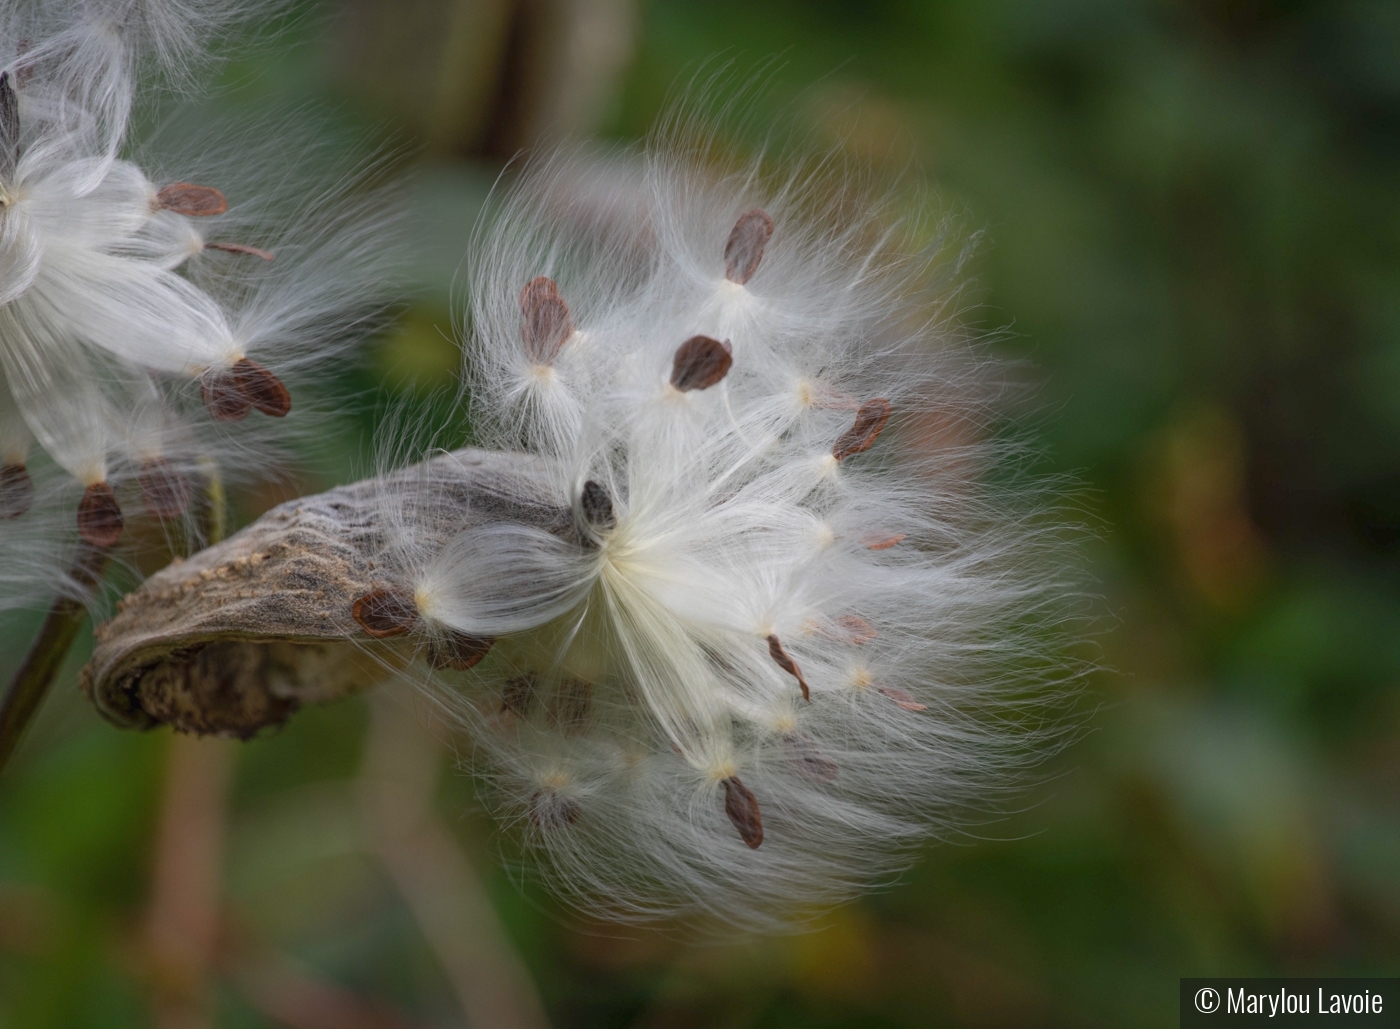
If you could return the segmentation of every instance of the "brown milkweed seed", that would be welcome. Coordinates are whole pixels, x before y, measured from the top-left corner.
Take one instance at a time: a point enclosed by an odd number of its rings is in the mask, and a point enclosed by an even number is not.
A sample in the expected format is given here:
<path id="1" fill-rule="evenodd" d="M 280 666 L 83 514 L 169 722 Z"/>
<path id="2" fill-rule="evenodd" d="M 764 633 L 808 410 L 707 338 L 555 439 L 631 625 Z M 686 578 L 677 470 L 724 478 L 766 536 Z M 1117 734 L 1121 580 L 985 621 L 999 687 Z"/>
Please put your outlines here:
<path id="1" fill-rule="evenodd" d="M 888 536 L 869 536 L 862 539 L 863 545 L 872 550 L 882 550 L 891 548 L 906 538 L 906 534 L 896 534 Z"/>
<path id="2" fill-rule="evenodd" d="M 836 618 L 835 623 L 842 631 L 843 640 L 855 644 L 862 644 L 877 638 L 878 633 L 868 621 L 856 615 L 844 615 Z"/>
<path id="3" fill-rule="evenodd" d="M 244 357 L 234 363 L 231 370 L 235 377 L 240 392 L 252 407 L 271 417 L 284 417 L 291 409 L 291 397 L 286 387 L 270 370 Z"/>
<path id="4" fill-rule="evenodd" d="M 737 777 L 731 776 L 721 781 L 726 792 L 725 805 L 726 813 L 744 841 L 752 849 L 757 849 L 763 841 L 763 831 L 761 813 L 756 797 Z"/>
<path id="5" fill-rule="evenodd" d="M 520 293 L 520 306 L 523 317 L 522 338 L 527 355 L 534 364 L 551 365 L 563 345 L 573 333 L 574 328 L 568 307 L 558 292 L 556 282 L 545 276 L 539 276 L 525 286 Z"/>
<path id="6" fill-rule="evenodd" d="M 19 116 L 19 104 L 17 96 L 10 82 L 9 71 L 0 73 L 0 174 L 7 179 L 13 175 L 18 163 L 21 128 Z"/>
<path id="7" fill-rule="evenodd" d="M 767 638 L 770 656 L 783 670 L 796 678 L 800 686 L 804 700 L 810 701 L 809 688 L 797 664 L 785 650 L 776 634 L 770 634 Z"/>
<path id="8" fill-rule="evenodd" d="M 247 245 L 231 243 L 213 242 L 204 243 L 204 249 L 212 249 L 237 254 L 253 256 L 269 262 L 274 261 L 274 255 L 270 251 Z"/>
<path id="9" fill-rule="evenodd" d="M 188 478 L 177 470 L 165 458 L 157 458 L 144 463 L 138 477 L 144 505 L 151 514 L 162 519 L 175 518 L 185 511 L 193 495 L 193 488 Z"/>
<path id="10" fill-rule="evenodd" d="M 116 544 L 123 532 L 124 520 L 114 492 L 107 482 L 99 482 L 87 487 L 80 502 L 77 515 L 79 535 L 85 541 L 97 547 L 110 547 Z"/>
<path id="11" fill-rule="evenodd" d="M 580 495 L 580 508 L 584 521 L 595 530 L 609 530 L 616 526 L 616 515 L 611 499 L 605 487 L 593 480 L 587 480 L 584 485 Z"/>
<path id="12" fill-rule="evenodd" d="M 906 691 L 895 687 L 879 686 L 876 691 L 889 699 L 902 709 L 914 712 L 927 710 L 927 705 L 918 702 L 914 696 Z"/>
<path id="13" fill-rule="evenodd" d="M 203 401 L 213 420 L 224 422 L 239 421 L 247 416 L 252 406 L 250 401 L 242 392 L 238 378 L 230 369 L 209 369 L 200 378 L 200 386 Z"/>
<path id="14" fill-rule="evenodd" d="M 34 494 L 33 483 L 24 465 L 20 464 L 6 464 L 0 468 L 0 518 L 16 518 L 27 512 L 32 505 Z"/>
<path id="15" fill-rule="evenodd" d="M 529 803 L 528 814 L 533 824 L 542 829 L 558 829 L 574 823 L 581 815 L 581 808 L 577 801 L 563 795 L 555 790 L 540 790 L 533 795 Z"/>
<path id="16" fill-rule="evenodd" d="M 443 638 L 430 641 L 427 651 L 427 661 L 433 669 L 467 670 L 475 666 L 487 655 L 494 645 L 495 639 L 488 637 L 477 637 L 451 631 Z"/>
<path id="17" fill-rule="evenodd" d="M 567 736 L 576 736 L 584 734 L 587 730 L 592 704 L 593 686 L 584 680 L 569 679 L 560 682 L 555 696 L 551 714 L 563 734 Z"/>
<path id="18" fill-rule="evenodd" d="M 724 252 L 726 263 L 726 276 L 729 281 L 742 285 L 747 283 L 756 270 L 774 230 L 774 224 L 770 216 L 762 210 L 755 208 L 740 216 L 730 233 Z"/>
<path id="19" fill-rule="evenodd" d="M 679 391 L 703 390 L 720 382 L 726 375 L 733 363 L 731 345 L 706 336 L 696 335 L 685 341 L 675 352 L 670 384 Z"/>
<path id="20" fill-rule="evenodd" d="M 808 737 L 795 732 L 786 734 L 781 738 L 785 756 L 799 774 L 818 783 L 828 783 L 835 780 L 839 773 L 839 766 L 833 761 L 822 754 L 814 741 Z"/>
<path id="21" fill-rule="evenodd" d="M 352 616 L 368 635 L 377 638 L 393 637 L 409 632 L 417 621 L 418 613 L 413 598 L 398 590 L 380 589 L 364 595 L 355 600 L 352 609 Z"/>
<path id="22" fill-rule="evenodd" d="M 502 692 L 502 711 L 509 711 L 519 717 L 528 717 L 533 706 L 537 692 L 537 677 L 531 673 L 524 676 L 513 678 L 507 681 Z"/>
<path id="23" fill-rule="evenodd" d="M 156 195 L 156 201 L 159 208 L 188 216 L 209 216 L 221 214 L 227 211 L 228 205 L 225 197 L 218 189 L 178 182 L 162 187 Z"/>
<path id="24" fill-rule="evenodd" d="M 858 410 L 854 425 L 839 437 L 833 448 L 833 456 L 839 461 L 854 454 L 867 450 L 873 445 L 888 421 L 891 411 L 891 406 L 888 400 L 883 398 L 875 398 L 862 404 Z"/>

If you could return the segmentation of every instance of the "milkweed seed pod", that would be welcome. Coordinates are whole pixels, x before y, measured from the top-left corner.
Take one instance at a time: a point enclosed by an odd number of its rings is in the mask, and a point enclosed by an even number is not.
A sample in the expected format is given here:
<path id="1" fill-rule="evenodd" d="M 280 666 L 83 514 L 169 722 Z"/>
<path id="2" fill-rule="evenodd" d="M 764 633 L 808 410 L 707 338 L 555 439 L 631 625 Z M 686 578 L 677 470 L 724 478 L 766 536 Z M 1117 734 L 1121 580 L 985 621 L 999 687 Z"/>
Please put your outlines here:
<path id="1" fill-rule="evenodd" d="M 68 499 L 67 521 L 86 544 L 109 548 L 121 539 L 133 506 L 160 520 L 178 518 L 190 505 L 197 469 L 213 461 L 233 473 L 268 461 L 267 433 L 238 431 L 261 419 L 284 419 L 294 406 L 287 373 L 318 365 L 345 342 L 346 327 L 364 315 L 379 274 L 370 240 L 384 227 L 385 214 L 356 191 L 353 175 L 325 190 L 315 176 L 299 174 L 308 144 L 284 133 L 279 153 L 175 154 L 174 173 L 154 178 L 129 157 L 128 124 L 139 71 L 165 82 L 178 81 L 199 56 L 196 44 L 249 5 L 113 1 L 109 3 L 32 5 L 0 17 L 0 528 L 0 543 L 23 531 L 12 524 L 25 518 L 45 470 L 32 468 L 37 449 L 77 483 L 80 493 Z M 281 202 L 243 192 L 260 181 L 280 181 Z M 179 166 L 216 168 L 223 181 L 185 180 Z M 277 176 L 246 162 L 271 157 L 277 161 Z"/>

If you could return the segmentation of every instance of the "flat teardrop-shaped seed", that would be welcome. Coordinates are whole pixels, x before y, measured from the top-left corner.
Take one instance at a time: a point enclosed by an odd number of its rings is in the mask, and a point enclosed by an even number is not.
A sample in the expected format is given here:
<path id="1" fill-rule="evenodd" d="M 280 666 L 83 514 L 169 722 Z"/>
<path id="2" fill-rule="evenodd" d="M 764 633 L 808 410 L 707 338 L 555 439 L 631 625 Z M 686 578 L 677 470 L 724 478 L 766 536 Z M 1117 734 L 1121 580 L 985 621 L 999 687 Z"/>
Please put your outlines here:
<path id="1" fill-rule="evenodd" d="M 856 644 L 862 644 L 877 638 L 878 633 L 868 621 L 856 615 L 844 615 L 836 618 L 835 622 L 842 632 L 844 641 Z"/>
<path id="2" fill-rule="evenodd" d="M 895 687 L 879 686 L 877 692 L 889 699 L 899 707 L 908 711 L 915 712 L 927 710 L 927 705 L 918 702 L 914 696 L 906 691 Z"/>
<path id="3" fill-rule="evenodd" d="M 260 248 L 242 244 L 215 242 L 207 242 L 203 244 L 205 249 L 213 249 L 236 254 L 254 256 L 271 263 L 274 259 L 274 254 L 269 251 Z"/>
<path id="4" fill-rule="evenodd" d="M 23 464 L 6 464 L 0 468 L 0 518 L 16 518 L 26 513 L 33 504 L 34 490 L 32 480 Z"/>
<path id="5" fill-rule="evenodd" d="M 784 671 L 796 678 L 800 686 L 804 700 L 810 701 L 809 687 L 804 678 L 798 665 L 784 649 L 777 634 L 770 634 L 767 638 L 770 656 Z"/>
<path id="6" fill-rule="evenodd" d="M 21 129 L 18 99 L 11 82 L 10 73 L 7 71 L 0 74 L 0 177 L 7 179 L 11 178 L 16 170 L 19 156 L 19 145 Z"/>
<path id="7" fill-rule="evenodd" d="M 586 523 L 596 530 L 609 530 L 616 526 L 616 515 L 611 499 L 605 487 L 593 480 L 587 480 L 584 485 L 580 495 L 580 510 Z"/>
<path id="8" fill-rule="evenodd" d="M 560 829 L 575 822 L 582 814 L 581 808 L 577 801 L 564 795 L 556 790 L 539 790 L 530 799 L 528 812 L 531 822 L 540 829 Z"/>
<path id="9" fill-rule="evenodd" d="M 77 519 L 79 534 L 82 539 L 94 546 L 111 547 L 118 542 L 124 527 L 124 520 L 114 492 L 107 482 L 99 482 L 87 487 L 78 508 Z"/>
<path id="10" fill-rule="evenodd" d="M 502 691 L 502 711 L 508 711 L 520 717 L 527 717 L 533 707 L 537 693 L 537 678 L 533 672 L 526 675 L 513 678 L 507 681 Z"/>
<path id="11" fill-rule="evenodd" d="M 351 615 L 367 634 L 375 638 L 386 638 L 402 635 L 412 630 L 418 618 L 418 612 L 413 598 L 402 591 L 390 589 L 379 589 L 364 595 L 354 601 Z"/>
<path id="12" fill-rule="evenodd" d="M 883 398 L 876 398 L 863 403 L 859 408 L 853 426 L 839 437 L 833 448 L 833 455 L 839 462 L 849 456 L 869 449 L 873 445 L 888 421 L 891 411 L 891 406 L 888 400 Z"/>
<path id="13" fill-rule="evenodd" d="M 477 637 L 450 631 L 443 639 L 434 639 L 428 644 L 427 660 L 433 669 L 467 670 L 479 663 L 493 647 L 495 640 L 489 637 Z"/>
<path id="14" fill-rule="evenodd" d="M 726 375 L 733 363 L 731 345 L 703 335 L 696 335 L 685 341 L 675 352 L 670 380 L 670 385 L 681 392 L 706 389 L 721 381 Z"/>
<path id="15" fill-rule="evenodd" d="M 231 370 L 235 375 L 239 390 L 251 405 L 262 413 L 272 417 L 283 417 L 291 411 L 291 398 L 286 386 L 271 372 L 263 366 L 244 357 L 235 362 Z"/>
<path id="16" fill-rule="evenodd" d="M 162 519 L 175 518 L 185 511 L 193 495 L 193 487 L 188 478 L 173 467 L 169 461 L 163 458 L 157 458 L 144 463 L 138 477 L 144 505 L 151 514 Z"/>
<path id="17" fill-rule="evenodd" d="M 244 420 L 250 412 L 252 404 L 242 391 L 238 376 L 230 369 L 209 369 L 200 378 L 200 385 L 203 402 L 211 417 L 216 421 L 227 422 Z"/>
<path id="18" fill-rule="evenodd" d="M 726 793 L 725 804 L 726 813 L 744 841 L 752 849 L 757 849 L 763 841 L 764 836 L 760 808 L 756 797 L 742 782 L 738 777 L 731 776 L 721 781 Z"/>
<path id="19" fill-rule="evenodd" d="M 867 549 L 879 551 L 891 548 L 906 538 L 906 534 L 895 534 L 886 536 L 873 535 L 862 538 L 862 543 Z"/>
<path id="20" fill-rule="evenodd" d="M 539 276 L 524 287 L 520 295 L 520 304 L 523 317 L 522 339 L 527 355 L 534 364 L 551 365 L 564 344 L 573 333 L 574 328 L 568 307 L 560 295 L 553 280 L 544 276 Z"/>
<path id="21" fill-rule="evenodd" d="M 228 205 L 225 196 L 217 189 L 180 182 L 176 182 L 161 188 L 156 195 L 156 201 L 159 208 L 188 216 L 209 216 L 221 214 L 227 211 Z"/>
<path id="22" fill-rule="evenodd" d="M 774 224 L 770 216 L 761 209 L 755 208 L 740 216 L 731 231 L 725 247 L 726 275 L 729 281 L 742 285 L 747 283 L 757 269 L 774 229 Z"/>
<path id="23" fill-rule="evenodd" d="M 782 736 L 782 744 L 786 758 L 802 776 L 819 783 L 830 783 L 838 777 L 839 767 L 836 763 L 822 754 L 815 741 L 808 737 L 792 731 Z"/>

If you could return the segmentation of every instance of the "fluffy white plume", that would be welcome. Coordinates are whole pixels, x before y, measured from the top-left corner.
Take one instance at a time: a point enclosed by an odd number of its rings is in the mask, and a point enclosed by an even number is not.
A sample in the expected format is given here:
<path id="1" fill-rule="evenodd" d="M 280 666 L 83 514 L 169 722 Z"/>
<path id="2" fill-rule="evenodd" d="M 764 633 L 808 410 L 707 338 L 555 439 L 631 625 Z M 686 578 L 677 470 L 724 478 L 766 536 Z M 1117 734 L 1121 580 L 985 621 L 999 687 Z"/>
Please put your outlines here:
<path id="1" fill-rule="evenodd" d="M 14 534 L 34 495 L 29 467 L 34 443 L 82 487 L 75 529 L 90 545 L 111 546 L 119 540 L 134 498 L 160 520 L 181 516 L 195 490 L 191 480 L 213 460 L 230 473 L 267 463 L 269 434 L 251 423 L 287 416 L 293 407 L 287 371 L 323 365 L 382 296 L 387 206 L 359 176 L 313 171 L 314 137 L 260 125 L 258 146 L 226 125 L 216 153 L 212 137 L 166 161 L 165 174 L 155 178 L 129 157 L 128 122 L 139 69 L 176 73 L 190 64 L 201 41 L 250 5 L 163 0 L 18 5 L 0 17 L 0 337 L 0 543 Z M 26 601 L 24 591 L 6 590 L 0 604 Z M 200 170 L 211 170 L 220 186 L 201 184 Z"/>
<path id="2" fill-rule="evenodd" d="M 987 482 L 998 449 L 989 432 L 998 373 L 950 326 L 934 257 L 908 247 L 911 229 L 832 167 L 813 166 L 774 184 L 759 170 L 721 175 L 698 144 L 659 140 L 639 158 L 633 189 L 598 208 L 594 192 L 571 204 L 569 183 L 589 180 L 574 154 L 530 172 L 473 248 L 466 353 L 473 431 L 483 445 L 538 455 L 536 492 L 459 512 L 461 531 L 449 533 L 386 489 L 384 588 L 360 599 L 355 616 L 373 636 L 417 633 L 479 744 L 500 797 L 559 886 L 583 905 L 621 919 L 673 916 L 760 929 L 788 924 L 891 874 L 915 842 L 952 824 L 958 811 L 1008 783 L 1029 749 L 1055 735 L 1045 705 L 1070 674 L 1050 653 L 1069 588 L 1057 574 L 1057 534 L 1038 515 L 1034 488 Z"/>

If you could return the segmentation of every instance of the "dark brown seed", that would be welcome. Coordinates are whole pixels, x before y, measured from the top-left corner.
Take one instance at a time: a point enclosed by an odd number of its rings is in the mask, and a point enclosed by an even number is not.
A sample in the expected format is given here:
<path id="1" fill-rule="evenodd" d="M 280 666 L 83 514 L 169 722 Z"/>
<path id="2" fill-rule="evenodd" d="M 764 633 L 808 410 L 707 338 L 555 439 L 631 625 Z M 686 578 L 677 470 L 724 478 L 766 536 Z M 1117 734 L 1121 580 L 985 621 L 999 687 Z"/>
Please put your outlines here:
<path id="1" fill-rule="evenodd" d="M 786 734 L 781 738 L 785 755 L 800 775 L 819 783 L 828 783 L 835 780 L 839 773 L 839 766 L 833 761 L 822 754 L 814 741 L 808 737 L 795 732 Z"/>
<path id="2" fill-rule="evenodd" d="M 24 465 L 20 464 L 6 464 L 0 468 L 0 518 L 16 518 L 27 512 L 32 505 L 34 494 L 33 483 Z"/>
<path id="3" fill-rule="evenodd" d="M 616 516 L 611 499 L 605 487 L 593 480 L 587 480 L 584 485 L 580 497 L 580 507 L 583 518 L 588 525 L 597 530 L 608 530 L 616 526 Z"/>
<path id="4" fill-rule="evenodd" d="M 571 679 L 560 682 L 556 695 L 552 715 L 563 734 L 571 736 L 581 735 L 587 731 L 591 709 L 593 688 L 591 684 L 581 680 Z"/>
<path id="5" fill-rule="evenodd" d="M 436 669 L 466 670 L 475 666 L 488 654 L 495 642 L 493 638 L 472 636 L 450 631 L 444 638 L 434 639 L 429 643 L 427 657 L 430 666 Z"/>
<path id="6" fill-rule="evenodd" d="M 862 404 L 858 410 L 854 425 L 839 437 L 833 449 L 833 455 L 838 461 L 857 453 L 867 450 L 874 444 L 890 417 L 891 406 L 888 400 L 883 398 L 875 398 Z"/>
<path id="7" fill-rule="evenodd" d="M 877 638 L 878 633 L 868 621 L 856 615 L 844 615 L 835 619 L 836 624 L 840 627 L 844 640 L 856 644 L 862 644 Z"/>
<path id="8" fill-rule="evenodd" d="M 770 634 L 767 638 L 770 655 L 775 662 L 786 672 L 794 676 L 800 685 L 804 700 L 810 701 L 809 688 L 797 664 L 786 652 L 776 634 Z"/>
<path id="9" fill-rule="evenodd" d="M 899 688 L 884 686 L 876 687 L 878 692 L 892 701 L 902 709 L 915 712 L 927 710 L 927 705 L 919 703 L 913 695 Z"/>
<path id="10" fill-rule="evenodd" d="M 138 478 L 144 505 L 151 514 L 162 519 L 175 518 L 185 511 L 193 495 L 193 488 L 189 479 L 177 470 L 165 458 L 157 458 L 144 463 Z"/>
<path id="11" fill-rule="evenodd" d="M 167 185 L 159 190 L 156 198 L 158 206 L 162 209 L 186 216 L 210 216 L 224 213 L 228 207 L 226 199 L 220 191 L 213 188 L 178 182 Z"/>
<path id="12" fill-rule="evenodd" d="M 726 263 L 726 277 L 737 284 L 746 284 L 757 269 L 767 244 L 773 234 L 774 224 L 770 216 L 762 210 L 755 208 L 740 216 L 730 233 L 724 252 Z"/>
<path id="13" fill-rule="evenodd" d="M 725 807 L 726 813 L 744 841 L 752 849 L 757 849 L 763 841 L 763 830 L 760 808 L 755 795 L 737 777 L 731 776 L 721 781 L 726 792 Z"/>
<path id="14" fill-rule="evenodd" d="M 555 790 L 539 790 L 530 798 L 528 814 L 531 821 L 541 829 L 560 829 L 575 822 L 581 815 L 581 808 L 577 801 L 563 795 Z"/>
<path id="15" fill-rule="evenodd" d="M 204 249 L 213 249 L 231 253 L 253 256 L 269 262 L 274 261 L 274 255 L 269 251 L 248 245 L 217 242 L 209 242 L 204 244 Z"/>
<path id="16" fill-rule="evenodd" d="M 114 492 L 106 481 L 87 486 L 78 508 L 77 521 L 80 538 L 94 546 L 110 547 L 116 544 L 123 532 L 124 520 Z"/>
<path id="17" fill-rule="evenodd" d="M 725 377 L 733 362 L 731 345 L 706 336 L 696 335 L 684 342 L 675 352 L 670 383 L 675 389 L 682 391 L 703 390 L 720 382 Z"/>
<path id="18" fill-rule="evenodd" d="M 535 675 L 532 673 L 525 676 L 513 678 L 507 681 L 502 691 L 502 711 L 509 711 L 521 718 L 528 716 L 533 706 L 537 692 L 537 680 Z"/>
<path id="19" fill-rule="evenodd" d="M 209 369 L 199 378 L 203 401 L 213 420 L 224 422 L 239 421 L 246 418 L 252 407 L 251 403 L 241 390 L 238 376 L 230 369 Z"/>
<path id="20" fill-rule="evenodd" d="M 875 550 L 882 550 L 891 548 L 906 538 L 906 534 L 897 534 L 888 536 L 870 536 L 865 538 L 862 542 L 868 549 Z"/>
<path id="21" fill-rule="evenodd" d="M 285 385 L 265 367 L 244 357 L 234 363 L 231 370 L 235 375 L 239 390 L 252 407 L 271 417 L 284 417 L 291 409 L 291 397 Z"/>
<path id="22" fill-rule="evenodd" d="M 414 599 L 401 591 L 389 589 L 379 589 L 355 599 L 352 609 L 352 616 L 368 635 L 377 638 L 387 638 L 401 635 L 410 631 L 417 621 L 418 613 Z"/>
<path id="23" fill-rule="evenodd" d="M 16 170 L 19 156 L 20 126 L 18 99 L 11 82 L 9 71 L 0 73 L 0 177 L 11 178 Z"/>
<path id="24" fill-rule="evenodd" d="M 563 345 L 573 333 L 574 328 L 567 304 L 559 295 L 554 280 L 541 275 L 525 286 L 520 295 L 520 304 L 523 317 L 522 338 L 527 355 L 533 363 L 543 365 L 552 364 Z"/>

